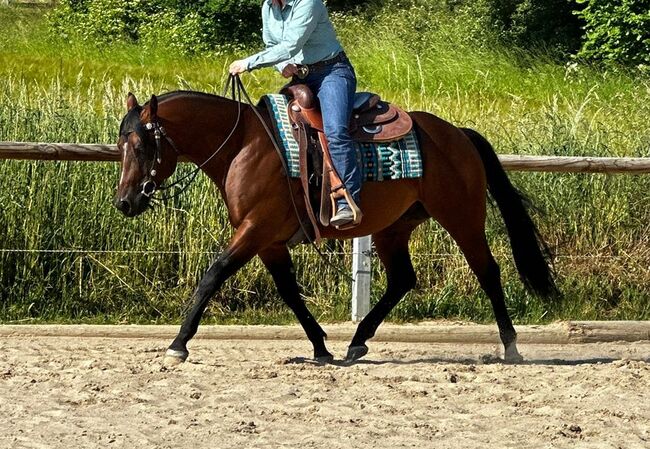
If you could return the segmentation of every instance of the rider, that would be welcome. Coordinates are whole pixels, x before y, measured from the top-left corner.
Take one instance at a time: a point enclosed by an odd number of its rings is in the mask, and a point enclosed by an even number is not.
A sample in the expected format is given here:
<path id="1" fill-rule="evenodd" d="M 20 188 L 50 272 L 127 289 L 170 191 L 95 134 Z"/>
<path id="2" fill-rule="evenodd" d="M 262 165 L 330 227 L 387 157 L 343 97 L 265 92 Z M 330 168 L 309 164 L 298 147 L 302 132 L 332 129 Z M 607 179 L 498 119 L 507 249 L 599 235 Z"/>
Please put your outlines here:
<path id="1" fill-rule="evenodd" d="M 306 83 L 319 99 L 323 118 L 324 131 L 328 141 L 333 164 L 353 201 L 358 205 L 361 186 L 361 172 L 353 143 L 348 129 L 356 88 L 356 78 L 354 70 L 337 37 L 322 0 L 264 0 L 262 6 L 263 38 L 266 49 L 245 59 L 233 62 L 228 71 L 234 75 L 259 68 L 273 66 L 286 78 L 293 77 L 293 81 Z M 337 210 L 329 223 L 338 227 L 348 225 L 353 221 L 353 213 L 346 199 L 337 199 Z M 308 70 L 306 77 L 299 79 L 304 71 L 306 66 Z"/>

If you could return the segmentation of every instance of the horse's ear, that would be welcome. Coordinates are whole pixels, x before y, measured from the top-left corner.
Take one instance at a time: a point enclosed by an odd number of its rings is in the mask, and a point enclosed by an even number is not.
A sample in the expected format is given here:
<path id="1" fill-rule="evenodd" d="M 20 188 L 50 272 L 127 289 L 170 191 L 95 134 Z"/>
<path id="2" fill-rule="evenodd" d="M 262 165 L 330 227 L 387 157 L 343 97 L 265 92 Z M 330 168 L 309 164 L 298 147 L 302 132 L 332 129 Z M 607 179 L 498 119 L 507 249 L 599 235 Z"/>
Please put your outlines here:
<path id="1" fill-rule="evenodd" d="M 134 107 L 138 106 L 138 102 L 136 98 L 133 93 L 129 92 L 128 94 L 127 101 L 127 111 L 129 111 L 133 109 Z"/>
<path id="2" fill-rule="evenodd" d="M 153 119 L 157 117 L 158 104 L 158 100 L 156 96 L 152 95 L 149 103 L 150 107 L 150 115 L 151 119 Z"/>

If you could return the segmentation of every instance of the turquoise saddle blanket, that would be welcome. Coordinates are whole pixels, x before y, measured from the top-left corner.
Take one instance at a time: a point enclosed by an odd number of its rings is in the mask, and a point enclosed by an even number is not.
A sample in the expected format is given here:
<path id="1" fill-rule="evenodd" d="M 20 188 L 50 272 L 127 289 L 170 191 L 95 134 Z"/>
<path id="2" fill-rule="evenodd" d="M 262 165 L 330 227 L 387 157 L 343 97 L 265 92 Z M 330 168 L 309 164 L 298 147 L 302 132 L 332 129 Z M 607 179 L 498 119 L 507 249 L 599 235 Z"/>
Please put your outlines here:
<path id="1" fill-rule="evenodd" d="M 361 161 L 363 181 L 379 181 L 422 177 L 423 168 L 420 148 L 414 129 L 411 132 L 398 141 L 382 143 L 364 143 L 354 142 L 358 157 Z M 298 143 L 293 136 L 291 125 L 287 110 L 288 106 L 288 100 L 286 96 L 279 94 L 269 94 L 262 97 L 262 101 L 266 104 L 271 114 L 271 118 L 277 132 L 288 168 L 290 177 L 300 177 Z"/>

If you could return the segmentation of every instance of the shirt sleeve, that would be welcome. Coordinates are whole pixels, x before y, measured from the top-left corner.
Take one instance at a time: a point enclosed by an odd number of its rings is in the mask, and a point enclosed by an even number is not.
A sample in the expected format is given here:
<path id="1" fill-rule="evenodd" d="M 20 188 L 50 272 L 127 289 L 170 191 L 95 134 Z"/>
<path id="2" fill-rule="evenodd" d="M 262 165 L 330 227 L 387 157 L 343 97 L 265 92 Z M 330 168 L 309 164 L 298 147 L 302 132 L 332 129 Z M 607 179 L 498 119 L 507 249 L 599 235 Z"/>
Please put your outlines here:
<path id="1" fill-rule="evenodd" d="M 284 61 L 283 61 L 274 65 L 275 69 L 280 73 L 284 72 L 283 71 L 290 63 L 290 62 L 286 60 Z"/>
<path id="2" fill-rule="evenodd" d="M 268 22 L 269 18 L 269 8 L 263 4 L 262 11 L 262 35 L 263 43 L 265 44 L 265 48 L 269 48 L 277 44 L 271 37 L 269 30 Z"/>
<path id="3" fill-rule="evenodd" d="M 271 37 L 270 33 L 268 31 L 268 26 L 266 25 L 268 20 L 268 14 L 269 10 L 263 9 L 262 17 L 263 21 L 262 35 L 263 43 L 265 44 L 265 48 L 269 48 L 278 44 Z M 284 69 L 289 63 L 288 61 L 283 61 L 274 65 L 274 66 L 278 72 L 282 73 Z"/>
<path id="4" fill-rule="evenodd" d="M 285 25 L 285 31 L 281 41 L 269 46 L 264 50 L 246 59 L 245 58 L 247 70 L 253 70 L 258 68 L 267 67 L 275 65 L 279 71 L 287 64 L 281 64 L 293 57 L 300 51 L 315 29 L 319 19 L 315 0 L 304 0 L 298 2 L 293 6 L 292 17 Z"/>

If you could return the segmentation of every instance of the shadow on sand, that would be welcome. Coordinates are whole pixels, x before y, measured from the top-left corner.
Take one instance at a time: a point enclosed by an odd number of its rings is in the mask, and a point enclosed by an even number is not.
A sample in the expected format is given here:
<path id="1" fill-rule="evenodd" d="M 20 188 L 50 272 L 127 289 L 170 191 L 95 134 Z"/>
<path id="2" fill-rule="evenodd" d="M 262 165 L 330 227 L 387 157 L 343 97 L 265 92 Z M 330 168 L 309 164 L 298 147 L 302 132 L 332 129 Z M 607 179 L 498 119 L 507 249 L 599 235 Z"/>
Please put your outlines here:
<path id="1" fill-rule="evenodd" d="M 510 363 L 494 355 L 489 354 L 485 354 L 474 358 L 436 357 L 408 360 L 390 359 L 382 360 L 362 359 L 354 361 L 340 360 L 333 360 L 329 365 L 344 367 L 349 367 L 355 365 L 391 365 L 443 364 L 481 365 L 496 364 L 523 365 L 577 366 L 591 364 L 607 364 L 622 360 L 629 360 L 650 363 L 650 358 L 606 357 L 596 357 L 575 359 L 549 358 L 532 358 L 516 363 Z M 295 357 L 287 360 L 286 363 L 291 364 L 308 364 L 318 366 L 326 365 L 304 357 Z"/>

